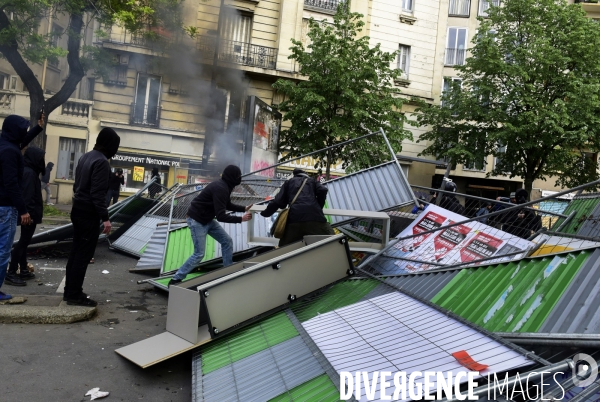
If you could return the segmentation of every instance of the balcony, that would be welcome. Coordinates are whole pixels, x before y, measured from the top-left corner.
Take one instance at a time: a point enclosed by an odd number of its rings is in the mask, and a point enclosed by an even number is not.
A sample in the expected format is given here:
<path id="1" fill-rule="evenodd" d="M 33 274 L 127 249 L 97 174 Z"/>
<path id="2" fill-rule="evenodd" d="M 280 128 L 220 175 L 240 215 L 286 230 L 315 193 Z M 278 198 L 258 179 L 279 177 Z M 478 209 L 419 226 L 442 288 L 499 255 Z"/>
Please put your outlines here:
<path id="1" fill-rule="evenodd" d="M 451 48 L 446 48 L 445 66 L 463 65 L 465 64 L 466 54 L 466 49 L 462 48 L 461 49 Z"/>
<path id="2" fill-rule="evenodd" d="M 306 9 L 317 11 L 324 11 L 328 13 L 335 13 L 338 6 L 341 2 L 340 0 L 304 0 L 304 4 Z"/>
<path id="3" fill-rule="evenodd" d="M 219 49 L 218 60 L 224 62 L 268 69 L 276 69 L 277 49 L 243 42 L 221 39 L 219 45 Z M 198 36 L 197 49 L 202 53 L 205 60 L 213 61 L 216 44 L 216 37 L 206 36 Z"/>
<path id="4" fill-rule="evenodd" d="M 158 127 L 160 119 L 160 106 L 152 107 L 147 104 L 137 103 L 131 104 L 130 124 L 135 125 L 154 127 Z"/>

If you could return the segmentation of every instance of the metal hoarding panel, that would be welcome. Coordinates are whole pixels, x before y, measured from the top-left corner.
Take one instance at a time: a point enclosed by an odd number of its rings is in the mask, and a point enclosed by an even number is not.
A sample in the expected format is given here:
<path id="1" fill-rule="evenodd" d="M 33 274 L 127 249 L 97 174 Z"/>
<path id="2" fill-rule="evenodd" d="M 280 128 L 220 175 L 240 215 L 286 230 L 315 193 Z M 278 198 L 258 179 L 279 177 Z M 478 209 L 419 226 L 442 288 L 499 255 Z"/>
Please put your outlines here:
<path id="1" fill-rule="evenodd" d="M 600 303 L 600 249 L 596 249 L 583 265 L 571 282 L 539 331 L 542 333 L 569 333 L 600 334 L 600 310 L 598 307 Z"/>
<path id="2" fill-rule="evenodd" d="M 581 228 L 583 223 L 589 218 L 596 207 L 597 207 L 600 202 L 600 195 L 596 194 L 591 195 L 580 196 L 573 198 L 563 213 L 567 216 L 574 212 L 575 216 L 561 229 L 561 232 L 571 234 L 577 234 Z M 555 230 L 564 222 L 565 218 L 561 218 L 554 224 L 552 229 Z"/>
<path id="3" fill-rule="evenodd" d="M 594 209 L 590 213 L 587 217 L 581 224 L 577 232 L 577 235 L 586 237 L 595 238 L 600 238 L 600 203 L 598 203 Z"/>
<path id="4" fill-rule="evenodd" d="M 413 198 L 412 190 L 394 161 L 326 182 L 328 190 L 326 208 L 368 211 L 383 211 L 405 203 L 411 202 Z M 333 223 L 339 222 L 345 219 L 344 217 L 331 217 Z"/>
<path id="5" fill-rule="evenodd" d="M 216 329 L 221 333 L 252 318 L 283 305 L 317 289 L 346 277 L 352 266 L 350 261 L 347 243 L 342 235 L 338 235 L 242 270 L 234 274 L 203 284 L 198 288 L 208 312 L 210 328 Z"/>
<path id="6" fill-rule="evenodd" d="M 142 255 L 138 261 L 135 268 L 131 269 L 130 271 L 160 270 L 161 268 L 166 245 L 168 225 L 166 224 L 158 224 L 155 230 L 147 244 Z M 178 228 L 182 225 L 172 225 L 172 228 Z"/>
<path id="7" fill-rule="evenodd" d="M 404 275 L 388 278 L 384 281 L 395 287 L 404 290 L 429 301 L 456 276 L 460 270 L 448 270 L 448 271 L 424 273 Z"/>
<path id="8" fill-rule="evenodd" d="M 144 248 L 155 231 L 158 223 L 163 223 L 167 220 L 162 217 L 146 215 L 142 217 L 115 241 L 111 243 L 111 247 L 128 253 L 138 257 L 142 255 Z"/>
<path id="9" fill-rule="evenodd" d="M 202 399 L 207 402 L 236 401 L 267 401 L 308 381 L 322 374 L 323 369 L 301 338 L 297 336 L 209 373 L 202 378 Z"/>
<path id="10" fill-rule="evenodd" d="M 431 301 L 439 306 L 449 310 L 473 323 L 493 332 L 538 332 L 569 284 L 592 253 L 588 251 L 578 251 L 551 256 L 531 258 L 509 263 L 483 267 L 462 269 Z"/>

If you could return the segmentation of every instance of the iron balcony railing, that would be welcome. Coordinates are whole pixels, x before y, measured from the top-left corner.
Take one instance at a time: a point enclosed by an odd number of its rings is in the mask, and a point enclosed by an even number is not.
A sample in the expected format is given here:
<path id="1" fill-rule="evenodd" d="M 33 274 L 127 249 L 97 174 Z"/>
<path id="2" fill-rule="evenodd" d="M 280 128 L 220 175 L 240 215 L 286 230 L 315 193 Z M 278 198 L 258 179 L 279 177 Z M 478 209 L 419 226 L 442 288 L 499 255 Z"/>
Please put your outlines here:
<path id="1" fill-rule="evenodd" d="M 130 124 L 134 125 L 153 126 L 158 126 L 160 118 L 160 106 L 153 107 L 149 107 L 149 105 L 140 103 L 133 103 L 131 106 Z"/>
<path id="2" fill-rule="evenodd" d="M 337 10 L 338 5 L 342 2 L 339 0 L 304 0 L 304 4 L 307 6 L 313 7 L 325 10 L 329 10 L 333 11 Z"/>
<path id="3" fill-rule="evenodd" d="M 219 49 L 218 60 L 231 63 L 257 67 L 268 69 L 276 69 L 277 49 L 243 42 L 221 39 L 219 43 Z M 202 52 L 205 58 L 213 59 L 216 46 L 216 38 L 209 36 L 198 36 L 197 49 Z"/>
<path id="4" fill-rule="evenodd" d="M 446 50 L 445 65 L 449 66 L 458 65 L 464 65 L 466 56 L 466 49 L 462 48 L 463 49 L 447 48 Z"/>

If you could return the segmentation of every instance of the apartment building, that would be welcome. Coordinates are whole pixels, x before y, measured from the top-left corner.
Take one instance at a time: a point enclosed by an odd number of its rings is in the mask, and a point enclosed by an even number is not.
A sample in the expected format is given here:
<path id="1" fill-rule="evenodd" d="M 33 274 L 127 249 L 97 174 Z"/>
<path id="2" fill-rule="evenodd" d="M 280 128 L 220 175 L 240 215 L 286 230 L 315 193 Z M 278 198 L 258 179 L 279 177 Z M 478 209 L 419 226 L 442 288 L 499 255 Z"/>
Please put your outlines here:
<path id="1" fill-rule="evenodd" d="M 116 65 L 105 80 L 86 75 L 68 103 L 49 116 L 46 160 L 56 163 L 52 178 L 57 187 L 60 202 L 70 202 L 75 169 L 80 155 L 93 147 L 98 132 L 105 126 L 115 127 L 121 137 L 121 147 L 111 166 L 125 169 L 126 190 L 134 191 L 148 181 L 152 168 L 158 168 L 164 183 L 202 183 L 210 173 L 211 161 L 243 160 L 244 171 L 251 171 L 268 166 L 277 160 L 276 145 L 282 117 L 272 109 L 282 100 L 271 86 L 279 78 L 301 80 L 296 63 L 289 59 L 291 39 L 306 42 L 308 19 L 331 19 L 340 0 L 190 0 L 182 3 L 184 25 L 197 27 L 198 35 L 192 38 L 162 30 L 154 31 L 163 47 L 141 35 L 134 35 L 118 26 L 102 27 L 90 20 L 82 42 L 99 46 L 109 51 Z M 393 66 L 404 72 L 395 84 L 402 96 L 419 98 L 437 104 L 444 88 L 457 78 L 455 66 L 463 64 L 477 27 L 477 16 L 484 16 L 490 4 L 499 4 L 499 0 L 353 0 L 350 9 L 364 15 L 366 25 L 363 34 L 368 35 L 373 46 L 379 42 L 383 50 L 400 52 Z M 490 157 L 454 167 L 449 175 L 457 182 L 460 191 L 490 197 L 507 194 L 522 185 L 521 179 L 504 177 L 485 177 L 497 161 Z M 403 144 L 401 164 L 411 183 L 436 187 L 445 171 L 444 167 L 416 161 L 426 144 L 415 142 L 424 130 L 410 126 L 414 139 Z M 0 117 L 13 113 L 28 115 L 28 94 L 6 61 L 0 60 Z M 48 94 L 58 91 L 69 70 L 65 59 L 58 62 L 32 66 Z M 67 27 L 67 18 L 58 18 L 53 21 L 42 21 L 40 32 L 60 32 Z M 295 167 L 313 168 L 314 161 L 307 159 L 285 165 L 272 174 L 284 176 Z M 409 119 L 414 118 L 415 105 L 406 102 L 404 109 Z M 204 145 L 213 132 L 227 134 L 216 136 L 212 148 Z M 591 16 L 599 6 L 594 3 L 584 3 Z M 332 170 L 333 175 L 345 174 L 339 165 Z M 55 44 L 66 48 L 66 37 Z M 551 189 L 551 183 L 543 182 L 545 191 Z M 99 28 L 107 34 L 98 36 Z M 212 155 L 206 164 L 210 148 Z"/>

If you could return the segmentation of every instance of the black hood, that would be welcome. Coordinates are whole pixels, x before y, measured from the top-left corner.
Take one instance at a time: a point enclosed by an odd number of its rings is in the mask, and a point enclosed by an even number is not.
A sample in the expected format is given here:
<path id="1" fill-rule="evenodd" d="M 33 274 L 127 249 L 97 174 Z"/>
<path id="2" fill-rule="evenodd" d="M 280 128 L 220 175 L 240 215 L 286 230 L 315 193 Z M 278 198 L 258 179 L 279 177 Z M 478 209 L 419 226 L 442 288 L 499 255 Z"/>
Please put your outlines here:
<path id="1" fill-rule="evenodd" d="M 53 168 L 54 164 L 53 162 L 48 162 L 48 165 L 47 163 L 46 169 L 52 170 L 51 169 Z"/>
<path id="2" fill-rule="evenodd" d="M 308 176 L 305 171 L 299 168 L 295 168 L 293 171 L 293 175 L 296 176 L 305 175 L 303 176 Z"/>
<path id="3" fill-rule="evenodd" d="M 516 203 L 519 204 L 523 204 L 527 202 L 528 193 L 527 192 L 525 189 L 520 189 L 515 192 Z"/>
<path id="4" fill-rule="evenodd" d="M 152 170 L 152 174 L 151 175 L 152 177 L 157 176 L 159 175 L 159 171 L 158 168 L 154 167 Z"/>
<path id="5" fill-rule="evenodd" d="M 26 150 L 24 156 L 25 167 L 26 166 L 30 168 L 35 172 L 39 174 L 45 174 L 45 151 L 37 147 L 29 146 Z"/>
<path id="6" fill-rule="evenodd" d="M 228 165 L 224 170 L 222 174 L 222 179 L 232 188 L 240 184 L 242 180 L 241 179 L 241 172 L 240 168 L 234 165 Z"/>
<path id="7" fill-rule="evenodd" d="M 28 120 L 20 116 L 14 115 L 9 115 L 4 121 L 2 127 L 2 132 L 1 134 L 2 138 L 12 143 L 19 145 L 24 141 L 30 124 Z"/>
<path id="8" fill-rule="evenodd" d="M 95 144 L 94 149 L 103 153 L 106 157 L 108 159 L 112 158 L 117 152 L 120 144 L 120 138 L 115 131 L 111 128 L 105 127 L 100 132 L 98 136 Z"/>

